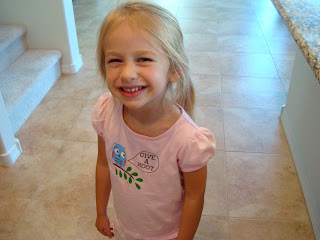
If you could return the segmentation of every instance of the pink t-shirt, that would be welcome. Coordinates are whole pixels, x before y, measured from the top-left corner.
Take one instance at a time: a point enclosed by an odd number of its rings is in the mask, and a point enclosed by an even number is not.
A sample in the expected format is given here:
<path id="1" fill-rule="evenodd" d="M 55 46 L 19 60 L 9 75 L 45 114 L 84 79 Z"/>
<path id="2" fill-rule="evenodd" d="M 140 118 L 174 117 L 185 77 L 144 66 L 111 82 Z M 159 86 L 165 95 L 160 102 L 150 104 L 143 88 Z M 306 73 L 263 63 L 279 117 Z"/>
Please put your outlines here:
<path id="1" fill-rule="evenodd" d="M 116 218 L 124 232 L 138 239 L 171 239 L 177 237 L 181 220 L 183 201 L 183 179 L 182 172 L 189 172 L 197 170 L 206 165 L 209 159 L 214 156 L 216 143 L 214 138 L 210 131 L 204 128 L 199 128 L 181 107 L 182 114 L 178 120 L 164 133 L 156 137 L 150 137 L 138 134 L 130 129 L 123 120 L 123 105 L 118 99 L 113 107 L 113 100 L 110 94 L 103 94 L 99 99 L 93 110 L 92 117 L 93 127 L 98 134 L 104 138 L 106 151 L 110 173 Z"/>

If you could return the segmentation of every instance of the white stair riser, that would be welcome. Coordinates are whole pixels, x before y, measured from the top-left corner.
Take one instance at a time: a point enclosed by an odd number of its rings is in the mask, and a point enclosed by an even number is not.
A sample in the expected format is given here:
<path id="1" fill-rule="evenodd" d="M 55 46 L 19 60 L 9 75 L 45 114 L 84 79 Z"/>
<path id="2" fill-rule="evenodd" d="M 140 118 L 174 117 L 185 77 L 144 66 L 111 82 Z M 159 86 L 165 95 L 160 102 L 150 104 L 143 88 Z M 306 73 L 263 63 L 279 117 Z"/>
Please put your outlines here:
<path id="1" fill-rule="evenodd" d="M 3 49 L 0 53 L 0 73 L 5 69 L 18 58 L 21 54 L 27 50 L 27 45 L 24 34 L 23 36 L 17 39 L 10 44 L 7 48 Z"/>
<path id="2" fill-rule="evenodd" d="M 9 119 L 11 123 L 13 132 L 16 133 L 41 101 L 48 92 L 53 85 L 60 76 L 61 74 L 61 64 L 58 60 L 57 63 L 41 77 L 33 87 L 30 91 L 24 93 L 24 96 L 20 96 L 21 100 L 19 104 L 9 116 Z"/>
<path id="3" fill-rule="evenodd" d="M 26 27 L 23 25 L 16 24 L 10 25 L 4 25 L 0 24 L 0 73 L 13 63 L 19 56 L 27 50 L 26 31 Z"/>

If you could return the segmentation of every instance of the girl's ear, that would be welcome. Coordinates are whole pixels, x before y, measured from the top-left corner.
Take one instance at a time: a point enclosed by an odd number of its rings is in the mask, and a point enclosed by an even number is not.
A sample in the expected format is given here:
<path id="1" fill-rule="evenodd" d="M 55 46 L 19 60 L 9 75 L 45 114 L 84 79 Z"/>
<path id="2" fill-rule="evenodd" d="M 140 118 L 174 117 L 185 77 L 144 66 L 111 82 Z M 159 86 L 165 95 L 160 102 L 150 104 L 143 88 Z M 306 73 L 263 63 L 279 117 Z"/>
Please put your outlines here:
<path id="1" fill-rule="evenodd" d="M 181 77 L 181 73 L 177 70 L 176 69 L 172 70 L 169 77 L 169 81 L 173 83 L 177 82 L 180 78 Z"/>

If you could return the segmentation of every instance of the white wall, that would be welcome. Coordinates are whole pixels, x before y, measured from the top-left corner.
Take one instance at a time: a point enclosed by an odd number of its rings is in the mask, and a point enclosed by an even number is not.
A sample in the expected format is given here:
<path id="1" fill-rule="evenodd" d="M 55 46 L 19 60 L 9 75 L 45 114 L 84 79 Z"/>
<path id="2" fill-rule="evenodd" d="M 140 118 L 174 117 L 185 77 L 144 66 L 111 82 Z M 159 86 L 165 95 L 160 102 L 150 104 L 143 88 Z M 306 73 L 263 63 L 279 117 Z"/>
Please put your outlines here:
<path id="1" fill-rule="evenodd" d="M 289 90 L 286 105 L 281 114 L 281 118 L 289 143 L 298 173 L 306 201 L 316 237 L 320 240 L 320 85 L 314 74 L 307 63 L 301 51 L 297 51 L 294 67 Z"/>
<path id="2" fill-rule="evenodd" d="M 27 41 L 29 49 L 30 48 L 59 49 L 63 54 L 62 61 L 62 72 L 69 74 L 76 73 L 82 65 L 82 60 L 79 51 L 78 43 L 73 10 L 72 0 L 0 0 L 0 24 L 23 24 L 27 26 Z"/>

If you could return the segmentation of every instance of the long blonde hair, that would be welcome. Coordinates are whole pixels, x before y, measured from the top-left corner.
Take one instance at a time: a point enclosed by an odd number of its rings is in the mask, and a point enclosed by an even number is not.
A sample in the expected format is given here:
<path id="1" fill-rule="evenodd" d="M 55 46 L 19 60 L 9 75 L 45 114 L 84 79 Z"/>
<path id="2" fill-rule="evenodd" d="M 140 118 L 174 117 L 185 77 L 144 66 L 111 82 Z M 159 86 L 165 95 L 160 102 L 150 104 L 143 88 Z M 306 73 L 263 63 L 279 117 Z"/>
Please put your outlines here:
<path id="1" fill-rule="evenodd" d="M 185 51 L 183 41 L 183 35 L 177 20 L 169 11 L 153 3 L 138 1 L 129 1 L 122 4 L 110 12 L 102 23 L 99 34 L 97 50 L 97 58 L 100 74 L 106 80 L 105 56 L 103 48 L 103 41 L 110 28 L 123 22 L 136 26 L 150 34 L 159 42 L 163 49 L 162 49 L 169 59 L 170 65 L 170 69 L 180 76 L 180 78 L 174 87 L 170 81 L 168 84 L 168 93 L 172 101 L 182 106 L 189 115 L 192 116 L 195 98 L 194 89 L 190 74 L 188 58 Z"/>

